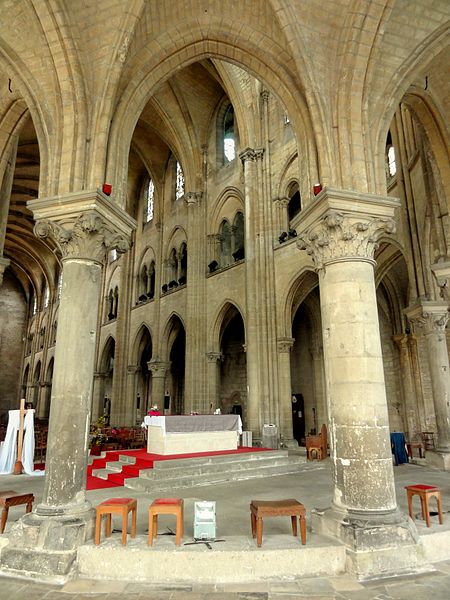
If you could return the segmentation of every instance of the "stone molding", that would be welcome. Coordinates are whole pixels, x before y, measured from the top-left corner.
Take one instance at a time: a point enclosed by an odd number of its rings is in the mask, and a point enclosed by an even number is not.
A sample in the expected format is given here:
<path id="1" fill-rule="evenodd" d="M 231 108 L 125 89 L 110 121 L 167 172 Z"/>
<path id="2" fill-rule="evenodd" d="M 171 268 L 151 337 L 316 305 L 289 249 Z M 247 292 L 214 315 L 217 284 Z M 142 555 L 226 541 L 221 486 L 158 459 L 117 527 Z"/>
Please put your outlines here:
<path id="1" fill-rule="evenodd" d="M 311 204 L 302 211 L 302 220 L 297 229 L 297 245 L 299 249 L 304 250 L 313 258 L 316 268 L 321 269 L 328 263 L 339 261 L 348 261 L 361 260 L 373 262 L 373 255 L 378 245 L 378 240 L 382 235 L 395 233 L 394 211 L 400 206 L 399 199 L 330 188 L 324 188 Z"/>
<path id="2" fill-rule="evenodd" d="M 445 336 L 445 331 L 449 316 L 447 304 L 439 302 L 424 301 L 406 309 L 404 312 L 415 331 L 418 329 L 425 335 L 438 334 Z"/>
<path id="3" fill-rule="evenodd" d="M 107 196 L 100 191 L 75 193 L 60 197 L 56 197 L 33 200 L 27 203 L 28 208 L 32 211 L 36 221 L 34 232 L 37 237 L 44 238 L 51 238 L 57 245 L 64 259 L 75 258 L 80 258 L 102 262 L 107 252 L 116 249 L 120 254 L 129 250 L 132 230 L 136 227 L 136 221 L 131 217 Z"/>

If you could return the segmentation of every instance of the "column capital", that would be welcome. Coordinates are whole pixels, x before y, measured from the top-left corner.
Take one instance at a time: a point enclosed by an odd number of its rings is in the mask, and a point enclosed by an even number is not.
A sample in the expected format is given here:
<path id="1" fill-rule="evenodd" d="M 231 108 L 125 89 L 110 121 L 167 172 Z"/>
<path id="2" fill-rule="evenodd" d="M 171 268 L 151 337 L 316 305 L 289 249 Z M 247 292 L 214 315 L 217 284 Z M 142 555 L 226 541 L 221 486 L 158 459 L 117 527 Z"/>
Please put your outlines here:
<path id="1" fill-rule="evenodd" d="M 137 373 L 140 369 L 140 366 L 138 365 L 128 365 L 127 367 L 127 371 L 129 374 L 133 374 Z"/>
<path id="2" fill-rule="evenodd" d="M 107 196 L 98 190 L 68 194 L 64 196 L 32 200 L 27 203 L 28 208 L 32 211 L 36 222 L 34 232 L 37 237 L 52 239 L 62 254 L 63 259 L 81 258 L 101 262 L 108 251 L 115 249 L 120 253 L 126 252 L 130 248 L 131 232 L 136 226 L 136 221 Z"/>
<path id="3" fill-rule="evenodd" d="M 419 329 L 426 335 L 437 333 L 445 335 L 445 330 L 449 315 L 448 307 L 446 303 L 433 301 L 422 301 L 404 310 L 404 312 L 412 326 L 414 330 Z"/>
<path id="4" fill-rule="evenodd" d="M 450 301 L 450 261 L 446 261 L 444 262 L 438 262 L 431 266 L 431 269 L 435 277 L 437 284 L 440 289 L 440 296 L 445 300 Z"/>
<path id="5" fill-rule="evenodd" d="M 401 333 L 403 334 L 392 335 L 392 339 L 397 346 L 401 351 L 406 351 L 408 348 L 409 342 L 408 338 L 409 336 L 405 333 Z"/>
<path id="6" fill-rule="evenodd" d="M 254 162 L 259 159 L 260 161 L 262 158 L 264 153 L 264 149 L 253 149 L 249 147 L 248 147 L 238 154 L 240 159 L 241 159 L 242 163 L 244 163 L 248 161 Z"/>
<path id="7" fill-rule="evenodd" d="M 282 196 L 284 197 L 279 197 L 273 198 L 273 202 L 277 204 L 279 206 L 283 208 L 286 208 L 289 204 L 290 199 L 286 196 Z"/>
<path id="8" fill-rule="evenodd" d="M 202 197 L 202 192 L 186 192 L 184 195 L 184 200 L 188 207 L 189 207 L 193 206 L 201 202 Z"/>
<path id="9" fill-rule="evenodd" d="M 327 264 L 334 262 L 361 260 L 373 263 L 373 255 L 378 246 L 378 241 L 382 235 L 395 233 L 394 211 L 399 205 L 399 201 L 395 198 L 379 196 L 329 188 L 325 188 L 313 203 L 304 210 L 304 216 L 300 225 L 297 229 L 298 233 L 297 245 L 300 250 L 306 250 L 312 257 L 317 269 L 321 269 Z"/>
<path id="10" fill-rule="evenodd" d="M 147 362 L 147 366 L 152 373 L 153 377 L 165 377 L 165 375 L 170 366 L 170 362 L 166 362 L 155 358 Z"/>
<path id="11" fill-rule="evenodd" d="M 281 338 L 277 338 L 277 344 L 278 352 L 281 353 L 289 353 L 294 345 L 295 339 L 290 337 L 285 337 Z"/>
<path id="12" fill-rule="evenodd" d="M 5 258 L 2 256 L 0 256 L 0 287 L 3 281 L 3 277 L 5 269 L 9 266 L 10 262 L 10 260 Z"/>
<path id="13" fill-rule="evenodd" d="M 270 94 L 269 90 L 265 89 L 263 89 L 260 94 L 261 98 L 263 102 L 267 103 L 269 98 Z"/>
<path id="14" fill-rule="evenodd" d="M 220 362 L 223 358 L 223 356 L 221 352 L 207 352 L 206 354 L 207 360 L 209 363 L 213 363 L 216 362 L 216 363 Z"/>

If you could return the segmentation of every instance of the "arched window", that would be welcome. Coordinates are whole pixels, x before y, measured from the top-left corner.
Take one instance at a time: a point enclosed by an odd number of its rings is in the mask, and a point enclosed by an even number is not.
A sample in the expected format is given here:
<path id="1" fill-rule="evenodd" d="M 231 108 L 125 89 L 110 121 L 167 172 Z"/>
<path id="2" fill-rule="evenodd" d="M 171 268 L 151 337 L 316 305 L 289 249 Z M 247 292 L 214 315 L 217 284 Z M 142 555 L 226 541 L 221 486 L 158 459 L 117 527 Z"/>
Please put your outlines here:
<path id="1" fill-rule="evenodd" d="M 146 223 L 150 222 L 153 218 L 154 210 L 154 201 L 155 187 L 152 179 L 150 177 L 149 179 L 146 192 L 146 202 L 145 209 L 144 222 Z"/>
<path id="2" fill-rule="evenodd" d="M 114 294 L 112 289 L 110 289 L 108 296 L 108 307 L 107 314 L 108 320 L 112 320 L 114 317 L 113 308 L 114 310 Z"/>
<path id="3" fill-rule="evenodd" d="M 176 251 L 174 247 L 171 251 L 169 258 L 169 287 L 173 287 L 178 285 L 177 279 L 178 275 L 178 259 Z"/>
<path id="4" fill-rule="evenodd" d="M 234 125 L 234 110 L 232 105 L 230 104 L 226 110 L 223 121 L 223 149 L 225 160 L 225 162 L 230 162 L 234 160 L 236 156 L 236 147 Z"/>
<path id="5" fill-rule="evenodd" d="M 293 183 L 290 187 L 288 195 L 289 197 L 288 212 L 289 223 L 301 210 L 301 198 L 298 183 Z"/>
<path id="6" fill-rule="evenodd" d="M 386 145 L 386 162 L 387 174 L 390 179 L 395 176 L 397 171 L 395 147 L 394 146 L 392 140 L 391 132 L 389 131 L 387 136 Z"/>
<path id="7" fill-rule="evenodd" d="M 186 243 L 181 244 L 180 253 L 180 272 L 179 281 L 178 281 L 180 285 L 184 285 L 186 283 L 187 279 L 187 247 Z"/>
<path id="8" fill-rule="evenodd" d="M 244 226 L 244 216 L 242 212 L 238 212 L 235 217 L 233 224 L 233 242 L 232 246 L 233 252 L 232 256 L 236 262 L 245 258 L 245 249 Z"/>
<path id="9" fill-rule="evenodd" d="M 176 165 L 176 180 L 175 195 L 175 199 L 178 200 L 182 198 L 184 196 L 185 192 L 185 181 L 183 171 L 181 166 L 179 162 L 177 160 Z"/>
<path id="10" fill-rule="evenodd" d="M 150 299 L 154 298 L 155 288 L 155 263 L 156 262 L 152 261 L 148 270 L 148 282 L 147 295 Z"/>
<path id="11" fill-rule="evenodd" d="M 220 232 L 220 266 L 225 266 L 231 264 L 231 231 L 229 223 L 225 218 L 221 223 Z"/>

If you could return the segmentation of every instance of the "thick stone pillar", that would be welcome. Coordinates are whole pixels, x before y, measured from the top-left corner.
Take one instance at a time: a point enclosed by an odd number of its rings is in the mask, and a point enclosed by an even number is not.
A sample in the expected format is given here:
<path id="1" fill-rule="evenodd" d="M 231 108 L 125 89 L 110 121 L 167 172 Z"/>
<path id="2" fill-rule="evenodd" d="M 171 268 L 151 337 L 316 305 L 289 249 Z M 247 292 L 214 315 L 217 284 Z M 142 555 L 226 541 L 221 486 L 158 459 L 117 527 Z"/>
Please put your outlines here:
<path id="1" fill-rule="evenodd" d="M 434 465 L 450 471 L 450 375 L 448 353 L 445 330 L 448 319 L 448 304 L 441 302 L 423 301 L 413 307 L 408 308 L 405 312 L 415 331 L 420 331 L 425 336 L 428 354 L 437 432 L 436 453 L 427 452 L 427 460 Z"/>
<path id="2" fill-rule="evenodd" d="M 290 354 L 292 348 L 294 344 L 294 338 L 287 337 L 277 339 L 278 347 L 279 388 L 280 416 L 280 439 L 283 445 L 287 447 L 298 447 L 298 443 L 293 436 L 292 407 L 291 363 Z"/>
<path id="3" fill-rule="evenodd" d="M 162 413 L 164 410 L 165 380 L 167 371 L 170 367 L 170 363 L 159 360 L 156 358 L 152 358 L 147 364 L 149 369 L 152 373 L 152 384 L 151 401 L 152 405 L 157 405 Z M 142 407 L 144 410 L 145 415 L 145 407 Z"/>
<path id="4" fill-rule="evenodd" d="M 380 236 L 394 231 L 393 215 L 398 202 L 394 199 L 326 188 L 304 212 L 298 246 L 312 256 L 319 275 L 322 324 L 331 453 L 334 472 L 334 490 L 332 508 L 313 514 L 313 527 L 321 533 L 337 536 L 346 544 L 350 567 L 361 577 L 369 577 L 375 573 L 392 573 L 417 567 L 420 561 L 416 545 L 417 533 L 413 525 L 397 508 L 389 434 L 389 428 L 374 277 L 373 254 Z M 397 546 L 403 548 L 397 553 L 391 549 Z"/>
<path id="5" fill-rule="evenodd" d="M 59 312 L 49 425 L 45 484 L 42 499 L 33 513 L 27 515 L 14 525 L 10 537 L 10 543 L 2 553 L 1 562 L 7 568 L 38 572 L 41 576 L 51 574 L 63 577 L 68 576 L 76 556 L 76 548 L 92 535 L 94 512 L 85 495 L 89 429 L 90 424 L 98 309 L 100 299 L 102 262 L 107 252 L 114 248 L 121 252 L 127 251 L 134 220 L 100 192 L 82 192 L 61 197 L 34 200 L 28 203 L 36 219 L 35 234 L 52 242 L 62 255 L 63 275 Z"/>

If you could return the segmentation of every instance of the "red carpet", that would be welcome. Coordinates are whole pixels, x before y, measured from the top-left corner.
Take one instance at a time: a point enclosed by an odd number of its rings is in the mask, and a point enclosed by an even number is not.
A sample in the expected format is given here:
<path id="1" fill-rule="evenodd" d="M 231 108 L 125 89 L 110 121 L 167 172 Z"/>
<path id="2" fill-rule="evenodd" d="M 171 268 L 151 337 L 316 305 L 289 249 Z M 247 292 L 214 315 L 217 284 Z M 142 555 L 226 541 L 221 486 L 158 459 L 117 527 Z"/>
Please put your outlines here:
<path id="1" fill-rule="evenodd" d="M 266 448 L 253 448 L 241 447 L 236 450 L 185 454 L 177 455 L 160 455 L 147 453 L 145 449 L 135 450 L 113 451 L 109 451 L 105 453 L 105 457 L 94 459 L 92 464 L 88 466 L 87 475 L 86 489 L 91 490 L 103 488 L 110 488 L 123 486 L 125 478 L 138 477 L 140 470 L 153 468 L 154 461 L 179 459 L 184 458 L 196 458 L 196 457 L 246 453 L 270 450 Z M 118 455 L 126 455 L 136 457 L 136 464 L 124 465 L 121 472 L 108 475 L 108 479 L 106 480 L 91 475 L 93 470 L 106 468 L 106 463 L 120 460 Z"/>

